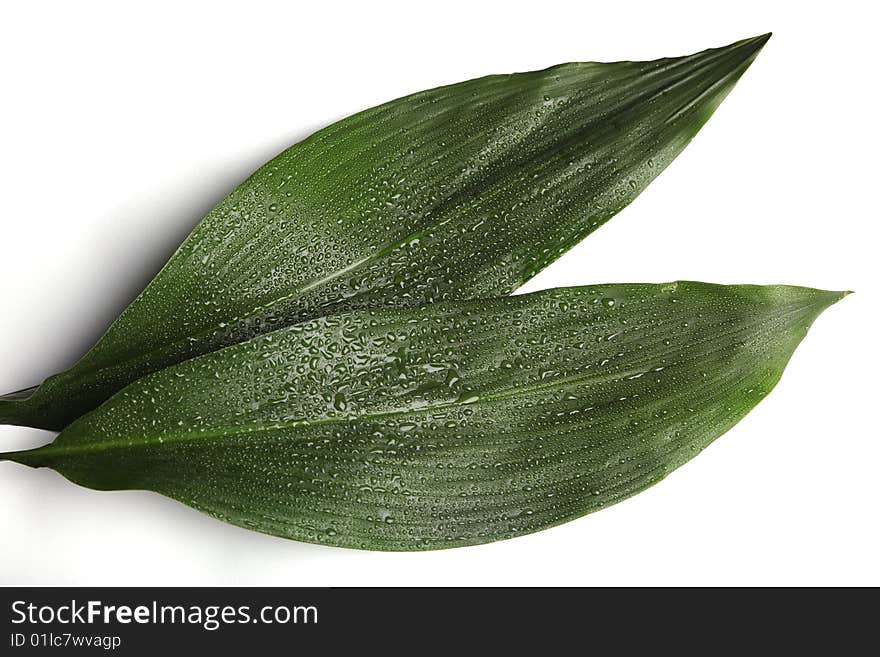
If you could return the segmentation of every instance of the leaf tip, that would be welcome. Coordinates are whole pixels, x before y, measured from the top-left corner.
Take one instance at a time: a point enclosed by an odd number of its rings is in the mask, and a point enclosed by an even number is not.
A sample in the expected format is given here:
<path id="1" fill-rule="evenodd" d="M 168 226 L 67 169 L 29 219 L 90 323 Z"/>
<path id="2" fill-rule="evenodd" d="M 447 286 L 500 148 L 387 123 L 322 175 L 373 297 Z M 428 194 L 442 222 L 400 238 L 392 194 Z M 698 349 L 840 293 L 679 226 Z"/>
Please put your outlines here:
<path id="1" fill-rule="evenodd" d="M 808 297 L 801 302 L 799 315 L 800 313 L 802 320 L 806 321 L 806 325 L 809 326 L 826 310 L 844 298 L 852 293 L 852 291 L 835 291 L 806 288 L 802 288 L 808 293 Z"/>
<path id="2" fill-rule="evenodd" d="M 841 291 L 826 291 L 823 298 L 826 302 L 826 307 L 834 304 L 838 302 L 848 296 L 854 293 L 852 290 L 845 290 Z"/>
<path id="3" fill-rule="evenodd" d="M 764 34 L 735 42 L 726 47 L 725 50 L 736 53 L 737 67 L 741 67 L 744 71 L 757 56 L 772 35 L 772 31 Z"/>

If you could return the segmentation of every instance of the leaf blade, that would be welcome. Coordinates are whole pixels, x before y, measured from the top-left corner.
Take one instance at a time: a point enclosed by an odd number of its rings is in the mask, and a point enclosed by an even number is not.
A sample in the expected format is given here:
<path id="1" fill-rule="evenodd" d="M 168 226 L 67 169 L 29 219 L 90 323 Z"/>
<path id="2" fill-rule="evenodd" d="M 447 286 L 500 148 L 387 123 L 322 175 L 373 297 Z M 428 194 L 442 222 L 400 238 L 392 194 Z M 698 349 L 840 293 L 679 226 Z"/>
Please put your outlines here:
<path id="1" fill-rule="evenodd" d="M 613 504 L 659 481 L 729 429 L 772 389 L 814 317 L 845 294 L 781 286 L 722 286 L 685 282 L 663 285 L 614 285 L 565 289 L 477 302 L 451 302 L 420 308 L 353 311 L 294 326 L 175 366 L 131 385 L 94 412 L 72 424 L 50 447 L 1 457 L 54 468 L 77 483 L 99 489 L 140 488 L 154 490 L 235 524 L 300 540 L 350 547 L 392 550 L 435 549 L 497 540 L 541 530 Z"/>
<path id="2" fill-rule="evenodd" d="M 142 375 L 270 330 L 332 312 L 370 306 L 416 304 L 451 298 L 475 298 L 509 293 L 621 210 L 683 149 L 755 57 L 769 34 L 687 57 L 644 62 L 566 64 L 538 72 L 486 77 L 419 93 L 370 109 L 323 129 L 265 165 L 209 213 L 145 291 L 130 305 L 91 351 L 70 370 L 51 378 L 27 399 L 0 398 L 0 421 L 57 430 Z"/>

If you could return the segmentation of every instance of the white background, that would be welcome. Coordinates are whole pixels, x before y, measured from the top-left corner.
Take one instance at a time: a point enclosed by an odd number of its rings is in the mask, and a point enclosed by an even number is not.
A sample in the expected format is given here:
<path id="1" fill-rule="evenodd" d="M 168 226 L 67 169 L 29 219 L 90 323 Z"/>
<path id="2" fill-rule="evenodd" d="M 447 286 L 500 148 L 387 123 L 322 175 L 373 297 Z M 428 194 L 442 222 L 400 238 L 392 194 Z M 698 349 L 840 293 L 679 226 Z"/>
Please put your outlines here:
<path id="1" fill-rule="evenodd" d="M 75 362 L 146 283 L 203 214 L 267 158 L 337 118 L 409 92 L 492 73 L 536 69 L 571 60 L 649 59 L 689 53 L 771 30 L 776 34 L 719 110 L 680 158 L 624 212 L 527 285 L 527 290 L 586 283 L 691 279 L 728 283 L 790 283 L 858 292 L 823 314 L 794 357 L 777 390 L 730 433 L 659 485 L 604 512 L 534 535 L 480 547 L 416 554 L 369 553 L 294 543 L 228 526 L 149 492 L 99 493 L 76 487 L 53 472 L 0 463 L 0 583 L 81 584 L 423 585 L 880 584 L 878 508 L 878 231 L 877 24 L 873 3 L 663 2 L 442 2 L 429 3 L 189 3 L 7 2 L 0 11 L 0 100 L 0 393 L 26 387 Z M 51 433 L 0 426 L 0 448 L 12 450 L 48 442 Z"/>

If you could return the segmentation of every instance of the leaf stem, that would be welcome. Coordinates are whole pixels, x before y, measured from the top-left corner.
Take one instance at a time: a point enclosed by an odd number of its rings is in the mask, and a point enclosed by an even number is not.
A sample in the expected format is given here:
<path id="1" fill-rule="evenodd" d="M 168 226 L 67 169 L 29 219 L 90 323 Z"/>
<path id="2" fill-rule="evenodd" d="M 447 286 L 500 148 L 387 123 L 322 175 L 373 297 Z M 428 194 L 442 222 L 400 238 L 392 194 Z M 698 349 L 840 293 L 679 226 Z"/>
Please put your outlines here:
<path id="1" fill-rule="evenodd" d="M 28 409 L 25 400 L 20 400 L 0 398 L 0 424 L 23 426 L 30 426 Z"/>
<path id="2" fill-rule="evenodd" d="M 0 461 L 11 461 L 34 468 L 41 467 L 45 464 L 44 454 L 41 453 L 42 448 L 36 448 L 34 449 L 6 452 L 0 453 Z"/>

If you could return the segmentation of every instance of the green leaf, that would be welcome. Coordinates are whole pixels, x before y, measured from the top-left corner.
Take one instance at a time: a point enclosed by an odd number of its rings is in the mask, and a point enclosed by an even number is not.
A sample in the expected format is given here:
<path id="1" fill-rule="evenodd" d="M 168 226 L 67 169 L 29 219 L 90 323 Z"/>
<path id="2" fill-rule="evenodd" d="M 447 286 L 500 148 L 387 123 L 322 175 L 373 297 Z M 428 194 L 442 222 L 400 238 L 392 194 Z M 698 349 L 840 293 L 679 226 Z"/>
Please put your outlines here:
<path id="1" fill-rule="evenodd" d="M 270 161 L 208 214 L 145 291 L 128 307 L 96 345 L 73 368 L 47 380 L 41 387 L 0 400 L 0 422 L 59 429 L 144 374 L 271 330 L 340 310 L 500 295 L 511 292 L 622 209 L 672 161 L 706 121 L 770 36 L 766 35 L 687 57 L 643 62 L 563 64 L 540 72 L 492 76 L 418 93 L 360 113 L 324 129 Z"/>
<path id="2" fill-rule="evenodd" d="M 735 424 L 775 386 L 788 360 L 816 316 L 845 294 L 794 287 L 726 286 L 687 282 L 662 285 L 612 285 L 552 290 L 529 295 L 465 302 L 445 302 L 418 308 L 356 310 L 303 323 L 185 362 L 136 382 L 70 426 L 52 444 L 36 450 L 0 455 L 27 465 L 52 467 L 78 484 L 97 489 L 145 489 L 155 491 L 234 524 L 303 541 L 369 549 L 420 550 L 482 543 L 541 530 L 613 504 L 657 482 Z"/>

